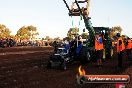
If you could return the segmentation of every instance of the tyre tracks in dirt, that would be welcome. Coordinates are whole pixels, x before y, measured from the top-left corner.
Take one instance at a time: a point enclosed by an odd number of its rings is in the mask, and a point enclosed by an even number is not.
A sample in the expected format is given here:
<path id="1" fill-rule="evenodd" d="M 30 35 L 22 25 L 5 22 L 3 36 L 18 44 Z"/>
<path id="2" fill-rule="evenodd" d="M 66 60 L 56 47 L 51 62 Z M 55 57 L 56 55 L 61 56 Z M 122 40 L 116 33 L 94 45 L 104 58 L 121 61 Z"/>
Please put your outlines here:
<path id="1" fill-rule="evenodd" d="M 54 49 L 44 48 L 36 48 L 32 50 L 31 51 L 32 52 L 37 51 L 39 52 L 32 53 L 28 53 L 29 51 L 30 50 L 24 49 L 23 50 L 28 51 L 26 54 L 12 54 L 0 55 L 0 88 L 55 88 L 53 87 L 60 88 L 115 88 L 115 85 L 113 84 L 94 84 L 78 85 L 76 81 L 76 76 L 78 73 L 78 68 L 80 65 L 79 61 L 68 65 L 66 71 L 58 69 L 47 69 L 46 66 L 49 59 L 49 56 L 52 54 L 53 50 Z M 115 55 L 114 59 L 110 59 L 103 63 L 105 65 L 100 69 L 96 67 L 96 63 L 92 62 L 85 65 L 82 67 L 86 70 L 86 74 L 130 74 L 130 77 L 132 77 L 131 71 L 132 66 L 132 62 L 124 60 L 124 68 L 120 70 L 116 70 L 117 60 Z M 128 88 L 130 87 L 132 83 L 131 82 L 128 84 L 126 84 L 126 88 Z M 18 49 L 17 52 L 22 50 Z M 16 49 L 14 49 L 13 51 L 14 53 Z M 8 49 L 6 52 L 8 51 L 9 53 Z"/>

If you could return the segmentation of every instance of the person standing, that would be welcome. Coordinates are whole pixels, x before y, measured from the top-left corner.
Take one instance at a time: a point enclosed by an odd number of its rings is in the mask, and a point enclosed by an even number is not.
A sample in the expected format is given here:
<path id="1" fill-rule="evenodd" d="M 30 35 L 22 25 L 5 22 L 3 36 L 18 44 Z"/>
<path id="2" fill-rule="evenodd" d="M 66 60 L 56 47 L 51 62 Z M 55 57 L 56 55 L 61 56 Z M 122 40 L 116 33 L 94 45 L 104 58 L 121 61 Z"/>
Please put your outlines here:
<path id="1" fill-rule="evenodd" d="M 69 52 L 69 43 L 66 39 L 64 42 L 64 52 L 67 53 Z"/>
<path id="2" fill-rule="evenodd" d="M 98 67 L 102 66 L 103 50 L 104 48 L 103 45 L 103 40 L 101 35 L 96 35 L 95 38 L 95 47 L 97 60 L 97 65 Z"/>
<path id="3" fill-rule="evenodd" d="M 130 59 L 131 51 L 131 39 L 129 38 L 127 38 L 126 46 L 126 50 L 128 59 Z"/>
<path id="4" fill-rule="evenodd" d="M 54 41 L 53 43 L 54 49 L 55 54 L 57 51 L 58 45 L 57 41 Z"/>
<path id="5" fill-rule="evenodd" d="M 125 50 L 125 46 L 122 38 L 118 32 L 117 34 L 118 39 L 117 42 L 117 47 L 118 59 L 118 67 L 121 68 L 122 68 L 122 61 L 123 51 Z"/>
<path id="6" fill-rule="evenodd" d="M 132 37 L 131 39 L 131 55 L 132 53 Z M 132 54 L 131 57 L 132 59 Z"/>

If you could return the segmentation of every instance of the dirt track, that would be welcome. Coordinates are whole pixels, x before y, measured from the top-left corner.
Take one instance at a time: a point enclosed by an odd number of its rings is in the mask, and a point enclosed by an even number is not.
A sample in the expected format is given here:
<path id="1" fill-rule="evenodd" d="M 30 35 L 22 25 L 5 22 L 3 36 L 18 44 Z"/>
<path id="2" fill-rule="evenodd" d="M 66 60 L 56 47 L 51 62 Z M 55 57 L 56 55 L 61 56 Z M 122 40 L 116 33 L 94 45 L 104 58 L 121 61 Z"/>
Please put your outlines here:
<path id="1" fill-rule="evenodd" d="M 77 84 L 76 79 L 76 75 L 78 72 L 78 68 L 80 64 L 81 63 L 74 63 L 70 65 L 68 65 L 68 69 L 65 71 L 64 71 L 57 69 L 48 69 L 46 68 L 46 64 L 48 60 L 49 55 L 51 55 L 53 51 L 53 48 L 49 47 L 20 47 L 18 48 L 12 48 L 0 49 L 0 88 L 115 88 L 115 85 L 113 84 L 89 84 L 83 85 L 81 86 Z M 132 62 L 125 60 L 123 69 L 119 70 L 116 69 L 117 60 L 115 59 L 111 59 L 113 60 L 108 60 L 105 62 L 103 67 L 99 69 L 100 68 L 95 67 L 95 63 L 89 63 L 83 67 L 86 71 L 87 74 L 130 74 L 132 80 L 132 63 Z M 132 81 L 128 84 L 124 84 L 126 85 L 126 88 L 131 88 L 132 84 Z M 23 51 L 25 51 L 24 54 L 23 53 L 22 55 Z M 5 55 L 1 54 L 4 53 Z"/>

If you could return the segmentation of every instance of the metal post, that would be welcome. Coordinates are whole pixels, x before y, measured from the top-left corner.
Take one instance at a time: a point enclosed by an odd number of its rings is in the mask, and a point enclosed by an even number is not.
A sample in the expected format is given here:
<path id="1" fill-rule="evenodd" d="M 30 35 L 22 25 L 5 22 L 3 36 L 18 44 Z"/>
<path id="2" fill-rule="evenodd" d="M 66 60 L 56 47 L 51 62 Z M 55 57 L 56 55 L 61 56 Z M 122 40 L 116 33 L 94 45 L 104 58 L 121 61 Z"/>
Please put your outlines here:
<path id="1" fill-rule="evenodd" d="M 76 32 L 77 40 L 77 48 L 78 46 L 78 34 Z"/>

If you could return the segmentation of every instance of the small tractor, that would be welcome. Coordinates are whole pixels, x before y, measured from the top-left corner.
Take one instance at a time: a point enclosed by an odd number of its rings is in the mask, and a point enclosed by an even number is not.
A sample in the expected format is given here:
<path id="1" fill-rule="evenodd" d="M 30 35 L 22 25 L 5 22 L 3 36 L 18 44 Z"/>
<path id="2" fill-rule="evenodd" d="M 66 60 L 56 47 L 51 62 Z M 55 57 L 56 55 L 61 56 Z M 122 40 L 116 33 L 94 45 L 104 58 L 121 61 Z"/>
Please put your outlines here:
<path id="1" fill-rule="evenodd" d="M 57 48 L 56 52 L 50 56 L 50 61 L 48 63 L 47 67 L 50 68 L 54 67 L 58 67 L 58 66 L 65 70 L 66 70 L 66 65 L 69 61 L 70 62 L 71 59 L 70 58 L 68 52 L 70 51 L 66 50 L 68 51 L 65 51 L 65 48 Z"/>
<path id="2" fill-rule="evenodd" d="M 66 1 L 67 0 L 63 0 L 65 4 L 69 11 L 69 16 L 82 16 L 85 24 L 85 26 L 89 33 L 89 36 L 86 42 L 82 44 L 79 44 L 79 42 L 77 47 L 76 41 L 74 42 L 73 42 L 72 46 L 70 46 L 67 53 L 64 53 L 64 48 L 58 48 L 57 52 L 58 51 L 62 51 L 60 52 L 54 53 L 50 58 L 50 60 L 48 64 L 48 67 L 51 67 L 56 65 L 57 64 L 65 69 L 66 69 L 66 64 L 73 61 L 77 60 L 81 62 L 83 64 L 84 64 L 90 61 L 96 61 L 96 54 L 94 46 L 95 35 L 97 33 L 103 34 L 104 33 L 106 34 L 105 38 L 107 39 L 105 40 L 111 39 L 108 36 L 108 34 L 110 30 L 108 27 L 93 27 L 91 22 L 90 19 L 92 18 L 88 17 L 89 13 L 89 6 L 90 0 L 79 1 L 75 0 L 75 2 L 73 2 L 71 7 L 70 9 Z M 86 4 L 86 7 L 80 7 L 80 4 Z M 78 6 L 76 7 L 78 8 L 74 8 L 74 5 Z"/>

